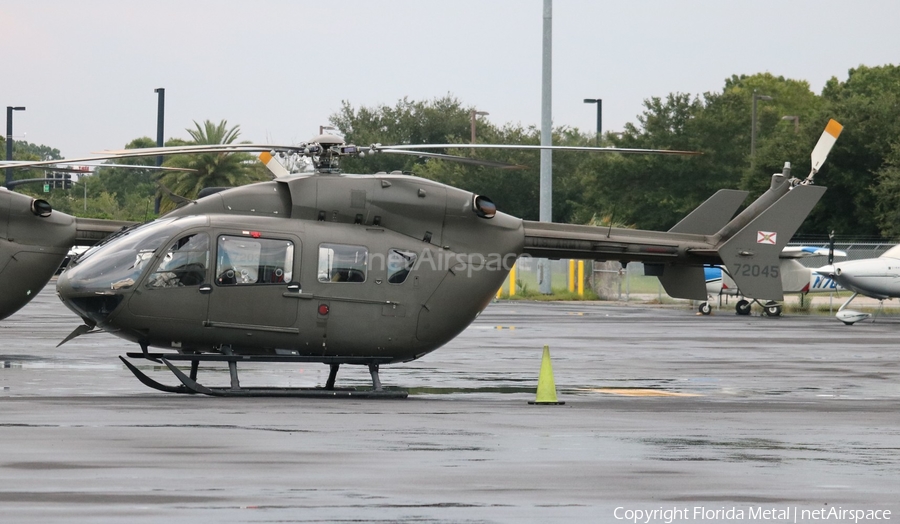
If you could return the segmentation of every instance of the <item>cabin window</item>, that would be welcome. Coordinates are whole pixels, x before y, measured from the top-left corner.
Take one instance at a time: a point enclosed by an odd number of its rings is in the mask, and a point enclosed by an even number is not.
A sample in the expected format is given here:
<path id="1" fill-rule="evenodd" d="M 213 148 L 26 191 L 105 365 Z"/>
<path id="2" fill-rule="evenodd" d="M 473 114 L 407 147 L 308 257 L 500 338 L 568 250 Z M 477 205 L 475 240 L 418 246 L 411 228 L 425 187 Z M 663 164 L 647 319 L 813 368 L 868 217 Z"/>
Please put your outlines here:
<path id="1" fill-rule="evenodd" d="M 222 286 L 257 284 L 277 284 L 291 282 L 294 254 L 294 243 L 285 240 L 224 236 L 219 236 L 216 269 L 216 284 Z"/>
<path id="2" fill-rule="evenodd" d="M 387 277 L 388 283 L 395 284 L 402 284 L 407 278 L 410 272 L 414 268 L 417 258 L 417 254 L 413 252 L 396 249 L 392 249 L 388 252 L 387 263 Z"/>
<path id="3" fill-rule="evenodd" d="M 209 256 L 209 238 L 204 232 L 181 237 L 169 246 L 157 267 L 147 278 L 146 287 L 153 288 L 165 288 L 195 286 L 202 284 L 206 279 Z"/>
<path id="4" fill-rule="evenodd" d="M 319 248 L 318 271 L 318 281 L 323 282 L 341 282 L 360 283 L 365 282 L 367 274 L 368 254 L 368 249 L 362 246 L 335 244 L 321 244 Z"/>

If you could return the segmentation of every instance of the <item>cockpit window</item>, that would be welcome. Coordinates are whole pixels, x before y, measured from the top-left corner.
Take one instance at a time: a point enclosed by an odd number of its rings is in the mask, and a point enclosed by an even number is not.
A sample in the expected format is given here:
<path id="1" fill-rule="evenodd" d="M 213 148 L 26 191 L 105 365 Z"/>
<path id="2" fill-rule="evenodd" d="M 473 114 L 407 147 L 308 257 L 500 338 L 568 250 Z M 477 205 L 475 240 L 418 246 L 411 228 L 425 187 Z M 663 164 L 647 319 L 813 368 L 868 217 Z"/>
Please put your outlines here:
<path id="1" fill-rule="evenodd" d="M 68 279 L 72 288 L 79 291 L 128 289 L 135 285 L 156 251 L 178 231 L 206 223 L 205 217 L 187 217 L 178 219 L 162 219 L 137 227 L 106 243 L 90 250 L 72 267 L 67 269 Z"/>
<path id="2" fill-rule="evenodd" d="M 387 263 L 387 278 L 389 283 L 394 284 L 402 284 L 407 278 L 410 272 L 415 265 L 417 258 L 417 254 L 413 252 L 396 249 L 392 249 L 388 252 Z"/>
<path id="3" fill-rule="evenodd" d="M 335 244 L 321 244 L 319 248 L 318 277 L 319 282 L 351 282 L 360 283 L 365 282 L 367 274 L 368 250 L 362 246 Z"/>
<path id="4" fill-rule="evenodd" d="M 160 246 L 168 237 L 171 232 L 166 226 L 176 219 L 170 218 L 166 219 L 160 219 L 128 229 L 121 230 L 112 234 L 96 245 L 87 250 L 76 261 L 80 263 L 99 253 L 106 254 L 110 251 L 110 246 L 117 251 L 123 246 L 133 247 L 139 243 L 145 244 L 148 246 L 155 245 L 151 250 Z"/>
<path id="5" fill-rule="evenodd" d="M 266 284 L 291 282 L 292 277 L 294 250 L 293 242 L 283 240 L 226 236 L 219 236 L 216 270 L 216 283 L 221 286 L 252 284 Z"/>
<path id="6" fill-rule="evenodd" d="M 180 238 L 171 245 L 165 255 L 163 255 L 156 270 L 150 274 L 145 285 L 150 288 L 165 288 L 191 286 L 198 286 L 206 280 L 206 272 L 209 256 L 209 240 L 206 233 L 197 233 Z"/>

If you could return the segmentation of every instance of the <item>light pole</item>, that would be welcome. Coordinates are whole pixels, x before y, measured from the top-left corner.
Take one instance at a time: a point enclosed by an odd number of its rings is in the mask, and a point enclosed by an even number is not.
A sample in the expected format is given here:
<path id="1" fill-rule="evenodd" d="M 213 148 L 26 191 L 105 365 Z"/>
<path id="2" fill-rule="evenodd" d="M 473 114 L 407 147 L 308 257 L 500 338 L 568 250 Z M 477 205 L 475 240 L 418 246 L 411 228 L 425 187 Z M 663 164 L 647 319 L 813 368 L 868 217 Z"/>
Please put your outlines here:
<path id="1" fill-rule="evenodd" d="M 157 147 L 164 147 L 164 119 L 165 97 L 165 88 L 157 88 L 153 91 L 158 94 L 158 108 L 157 131 Z M 157 194 L 155 201 L 154 208 L 155 213 L 158 215 L 160 211 L 161 201 L 161 194 Z M 156 166 L 158 167 L 162 165 L 163 161 L 163 156 L 156 156 Z"/>
<path id="2" fill-rule="evenodd" d="M 12 161 L 13 143 L 13 111 L 23 111 L 27 108 L 23 106 L 7 106 L 7 120 L 6 143 L 6 161 Z M 10 188 L 10 184 L 12 180 L 12 168 L 6 168 L 5 173 L 5 187 Z"/>
<path id="3" fill-rule="evenodd" d="M 787 115 L 782 117 L 782 120 L 792 120 L 794 123 L 794 132 L 797 133 L 799 132 L 799 116 L 791 115 Z"/>
<path id="4" fill-rule="evenodd" d="M 596 138 L 596 143 L 599 148 L 599 140 L 602 133 L 602 99 L 597 99 L 584 99 L 584 103 L 595 103 L 597 107 L 597 115 Z"/>
<path id="5" fill-rule="evenodd" d="M 757 100 L 769 101 L 773 100 L 773 97 L 765 95 L 758 95 L 755 89 L 752 94 L 751 139 L 751 162 L 755 159 L 757 124 Z"/>
<path id="6" fill-rule="evenodd" d="M 471 143 L 474 144 L 476 143 L 476 116 L 485 116 L 490 114 L 484 111 L 477 111 L 473 109 L 470 111 L 471 133 Z"/>
<path id="7" fill-rule="evenodd" d="M 541 146 L 552 146 L 552 0 L 543 0 L 543 9 L 541 107 Z M 541 149 L 540 156 L 540 178 L 539 221 L 544 222 L 552 222 L 552 149 Z M 546 295 L 552 294 L 552 277 L 550 260 L 538 258 L 538 281 L 540 292 Z"/>

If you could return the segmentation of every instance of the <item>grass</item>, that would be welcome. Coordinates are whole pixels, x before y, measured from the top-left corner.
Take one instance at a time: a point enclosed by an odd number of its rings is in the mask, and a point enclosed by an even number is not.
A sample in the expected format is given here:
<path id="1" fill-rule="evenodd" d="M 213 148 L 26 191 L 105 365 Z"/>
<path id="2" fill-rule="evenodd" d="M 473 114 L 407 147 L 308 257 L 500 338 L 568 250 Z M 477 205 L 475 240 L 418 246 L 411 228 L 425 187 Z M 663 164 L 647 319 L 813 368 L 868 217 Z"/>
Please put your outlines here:
<path id="1" fill-rule="evenodd" d="M 525 289 L 518 289 L 515 295 L 509 296 L 508 292 L 501 294 L 500 298 L 510 300 L 558 301 L 595 301 L 600 299 L 591 289 L 585 288 L 583 297 L 576 292 L 571 292 L 564 288 L 554 288 L 552 294 L 548 295 L 542 294 L 538 289 L 530 289 L 526 287 Z"/>
<path id="2" fill-rule="evenodd" d="M 553 287 L 553 295 L 544 295 L 538 292 L 539 287 L 536 274 L 532 271 L 524 271 L 516 274 L 517 291 L 513 299 L 522 298 L 537 300 L 598 300 L 599 298 L 590 288 L 589 283 L 585 282 L 584 291 L 586 296 L 580 297 L 569 292 L 566 287 Z M 662 289 L 657 278 L 653 276 L 646 276 L 633 272 L 622 278 L 621 287 L 621 293 L 624 300 L 626 293 L 635 294 L 659 294 Z M 553 284 L 565 284 L 569 278 L 566 272 L 554 271 L 551 276 Z M 501 298 L 508 298 L 509 282 L 508 277 L 502 287 L 503 293 Z M 542 298 L 559 296 L 575 298 Z M 587 274 L 590 268 L 585 268 Z M 664 298 L 665 292 L 661 291 Z"/>

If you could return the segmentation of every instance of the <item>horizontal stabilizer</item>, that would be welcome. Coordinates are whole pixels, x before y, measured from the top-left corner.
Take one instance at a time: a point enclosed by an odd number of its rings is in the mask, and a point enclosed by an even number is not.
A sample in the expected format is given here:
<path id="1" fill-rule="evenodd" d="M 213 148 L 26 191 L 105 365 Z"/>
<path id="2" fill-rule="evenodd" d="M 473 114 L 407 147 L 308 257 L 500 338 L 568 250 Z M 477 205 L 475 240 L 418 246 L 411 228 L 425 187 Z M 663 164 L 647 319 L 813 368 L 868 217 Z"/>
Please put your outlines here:
<path id="1" fill-rule="evenodd" d="M 663 274 L 657 274 L 660 282 L 668 295 L 675 298 L 702 300 L 706 300 L 708 295 L 706 283 L 704 267 L 700 266 L 676 266 L 666 265 L 661 267 Z M 651 264 L 645 264 L 646 269 Z"/>
<path id="2" fill-rule="evenodd" d="M 825 191 L 826 187 L 809 185 L 797 185 L 718 248 L 718 252 L 727 270 L 745 296 L 761 300 L 783 300 L 783 294 L 780 262 L 779 258 L 785 246 L 794 234 Z"/>
<path id="3" fill-rule="evenodd" d="M 669 232 L 708 235 L 714 235 L 731 220 L 749 193 L 745 191 L 722 189 L 714 194 L 669 230 Z"/>

